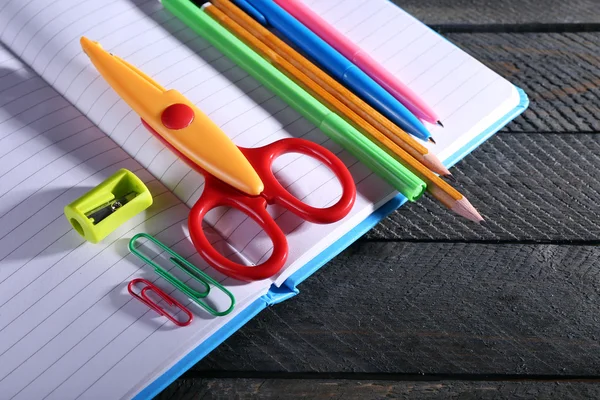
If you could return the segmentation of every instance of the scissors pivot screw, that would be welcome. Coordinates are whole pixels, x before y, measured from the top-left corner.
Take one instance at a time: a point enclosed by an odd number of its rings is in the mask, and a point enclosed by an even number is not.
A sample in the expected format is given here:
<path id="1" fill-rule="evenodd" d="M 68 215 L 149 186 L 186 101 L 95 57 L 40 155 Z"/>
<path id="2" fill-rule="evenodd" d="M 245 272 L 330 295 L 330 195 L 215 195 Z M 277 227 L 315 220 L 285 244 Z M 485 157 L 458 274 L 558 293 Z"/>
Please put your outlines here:
<path id="1" fill-rule="evenodd" d="M 165 127 L 169 129 L 178 130 L 183 129 L 189 126 L 192 122 L 194 118 L 194 112 L 189 106 L 180 103 L 176 103 L 169 106 L 164 110 L 161 116 L 161 121 Z"/>

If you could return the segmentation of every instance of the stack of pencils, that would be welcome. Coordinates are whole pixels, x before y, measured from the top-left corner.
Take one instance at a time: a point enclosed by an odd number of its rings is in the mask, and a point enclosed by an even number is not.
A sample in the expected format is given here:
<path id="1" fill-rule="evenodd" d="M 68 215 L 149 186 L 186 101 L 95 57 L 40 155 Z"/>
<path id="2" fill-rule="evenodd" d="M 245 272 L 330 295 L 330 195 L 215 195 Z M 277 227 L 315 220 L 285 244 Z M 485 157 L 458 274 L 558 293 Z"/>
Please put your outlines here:
<path id="1" fill-rule="evenodd" d="M 373 103 L 373 97 L 367 99 L 360 91 L 352 90 L 339 81 L 346 83 L 330 70 L 329 74 L 262 25 L 264 17 L 250 3 L 257 3 L 266 7 L 279 7 L 276 3 L 281 3 L 285 9 L 295 10 L 295 16 L 317 32 L 332 32 L 332 28 L 295 0 L 235 0 L 237 5 L 229 0 L 214 0 L 202 6 L 203 11 L 319 101 L 344 119 L 361 133 L 391 156 L 417 178 L 425 182 L 427 192 L 446 207 L 459 215 L 472 221 L 480 222 L 484 220 L 468 199 L 439 176 L 454 178 L 438 158 L 416 139 L 434 141 L 422 125 L 415 123 L 416 118 L 406 118 L 415 114 L 421 118 L 442 125 L 433 112 L 407 88 L 396 81 L 391 82 L 390 77 L 378 76 L 376 80 L 386 89 L 386 94 L 392 94 L 399 105 L 401 99 L 409 110 L 400 110 L 401 115 L 387 112 L 389 108 L 380 109 L 378 102 Z M 328 45 L 315 35 L 304 50 L 315 49 L 315 44 Z M 337 48 L 351 49 L 351 43 L 345 39 Z M 366 65 L 375 63 L 363 54 L 361 60 Z M 286 30 L 282 24 L 277 31 Z M 285 12 L 281 7 L 277 12 Z"/>

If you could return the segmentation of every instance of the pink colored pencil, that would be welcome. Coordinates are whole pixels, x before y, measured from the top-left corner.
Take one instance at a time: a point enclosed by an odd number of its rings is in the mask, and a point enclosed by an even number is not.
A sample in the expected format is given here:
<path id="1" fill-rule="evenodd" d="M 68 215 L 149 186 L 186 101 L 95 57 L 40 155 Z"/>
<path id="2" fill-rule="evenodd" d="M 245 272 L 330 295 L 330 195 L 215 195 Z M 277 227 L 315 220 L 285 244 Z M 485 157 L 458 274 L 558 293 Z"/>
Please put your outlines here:
<path id="1" fill-rule="evenodd" d="M 359 47 L 313 11 L 300 0 L 272 0 L 277 4 L 342 54 L 361 69 L 411 111 L 416 117 L 434 124 L 443 126 L 435 112 L 418 96 L 407 86 L 400 81 L 386 69 Z"/>

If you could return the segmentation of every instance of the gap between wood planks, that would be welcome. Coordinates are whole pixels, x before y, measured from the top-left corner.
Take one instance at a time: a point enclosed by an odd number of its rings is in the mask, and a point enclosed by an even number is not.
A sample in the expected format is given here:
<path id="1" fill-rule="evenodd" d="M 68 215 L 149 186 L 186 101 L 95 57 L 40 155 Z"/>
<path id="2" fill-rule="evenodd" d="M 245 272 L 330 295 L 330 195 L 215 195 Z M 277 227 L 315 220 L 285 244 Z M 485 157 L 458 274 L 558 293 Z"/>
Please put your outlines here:
<path id="1" fill-rule="evenodd" d="M 515 381 L 524 382 L 528 381 L 543 382 L 589 382 L 600 383 L 600 376 L 588 375 L 558 375 L 514 374 L 426 374 L 416 373 L 412 374 L 402 373 L 351 373 L 341 372 L 337 373 L 305 372 L 266 372 L 244 371 L 199 371 L 189 370 L 180 379 L 237 379 L 286 380 L 290 379 L 311 380 L 329 380 L 398 381 L 425 381 L 429 382 L 438 381 Z"/>
<path id="2" fill-rule="evenodd" d="M 587 131 L 567 132 L 545 131 L 536 131 L 535 133 L 542 135 L 596 135 L 600 134 L 600 131 Z M 531 132 L 523 131 L 510 131 L 502 130 L 495 134 L 498 135 L 531 135 Z"/>
<path id="3" fill-rule="evenodd" d="M 429 25 L 430 28 L 442 34 L 451 33 L 569 33 L 592 32 L 600 32 L 600 23 L 539 23 L 509 24 L 496 23 L 492 24 L 433 24 Z"/>
<path id="4" fill-rule="evenodd" d="M 361 238 L 356 242 L 373 243 L 457 243 L 482 244 L 499 244 L 532 245 L 559 245 L 582 246 L 596 246 L 600 245 L 600 240 L 571 240 L 567 239 L 563 240 L 553 240 L 533 239 L 529 240 L 509 239 L 454 239 L 434 238 L 430 239 L 426 238 L 421 239 L 403 238 Z"/>

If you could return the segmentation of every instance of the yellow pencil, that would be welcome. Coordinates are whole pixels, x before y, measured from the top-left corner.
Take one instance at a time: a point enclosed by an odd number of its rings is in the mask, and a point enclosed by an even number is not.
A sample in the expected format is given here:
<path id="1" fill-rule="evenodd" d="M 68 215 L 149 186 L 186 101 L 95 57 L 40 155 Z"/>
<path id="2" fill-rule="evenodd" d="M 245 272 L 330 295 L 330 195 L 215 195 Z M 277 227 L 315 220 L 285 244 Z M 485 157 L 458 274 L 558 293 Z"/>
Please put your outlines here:
<path id="1" fill-rule="evenodd" d="M 448 208 L 460 215 L 470 220 L 479 222 L 484 220 L 477 211 L 463 195 L 435 174 L 406 150 L 367 122 L 363 117 L 354 111 L 331 93 L 330 88 L 336 88 L 341 85 L 331 78 L 327 79 L 321 77 L 320 82 L 328 81 L 326 87 L 321 86 L 315 77 L 324 73 L 298 53 L 252 19 L 228 0 L 211 0 L 212 5 L 207 6 L 205 10 L 211 17 L 218 21 L 239 38 L 310 93 L 333 110 L 339 113 L 364 134 L 394 157 L 406 167 L 426 182 L 428 192 Z M 285 51 L 285 56 L 280 55 L 273 46 Z M 251 32 L 245 30 L 246 26 L 252 27 Z M 267 40 L 271 40 L 272 46 L 266 45 Z M 292 59 L 298 66 L 292 65 Z"/>
<path id="2" fill-rule="evenodd" d="M 300 54 L 249 16 L 228 0 L 222 1 L 218 0 L 210 2 L 213 4 L 254 36 L 258 38 L 271 49 L 302 71 L 322 87 L 333 95 L 345 105 L 409 153 L 416 159 L 431 170 L 441 175 L 447 176 L 452 175 L 449 171 L 433 153 L 427 148 L 368 104 Z"/>

